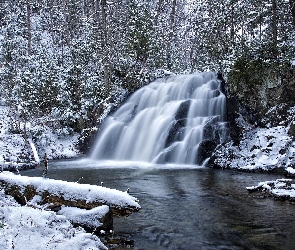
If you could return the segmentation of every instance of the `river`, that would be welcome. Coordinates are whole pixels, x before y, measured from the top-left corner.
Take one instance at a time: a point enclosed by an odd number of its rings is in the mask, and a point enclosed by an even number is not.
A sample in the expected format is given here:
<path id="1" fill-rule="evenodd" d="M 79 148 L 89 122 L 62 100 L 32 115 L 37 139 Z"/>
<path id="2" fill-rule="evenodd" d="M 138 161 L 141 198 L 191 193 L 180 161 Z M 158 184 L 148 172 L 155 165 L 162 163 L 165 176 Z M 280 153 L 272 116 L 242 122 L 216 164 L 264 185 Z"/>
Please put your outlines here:
<path id="1" fill-rule="evenodd" d="M 288 202 L 276 201 L 272 198 L 263 198 L 258 194 L 248 194 L 245 187 L 255 185 L 261 181 L 279 179 L 282 175 L 249 173 L 189 166 L 185 167 L 176 166 L 129 164 L 125 165 L 113 163 L 109 164 L 102 163 L 98 165 L 79 160 L 71 160 L 69 161 L 55 161 L 49 162 L 49 178 L 71 181 L 76 181 L 81 177 L 80 183 L 86 183 L 99 185 L 102 181 L 106 187 L 113 188 L 123 191 L 130 189 L 130 194 L 138 198 L 142 208 L 140 212 L 131 214 L 128 218 L 114 218 L 114 234 L 119 237 L 123 237 L 134 240 L 134 250 L 148 250 L 183 249 L 188 250 L 243 249 L 295 249 L 295 229 L 294 218 L 295 206 Z M 22 172 L 23 175 L 34 176 L 41 176 L 42 169 L 35 169 Z"/>

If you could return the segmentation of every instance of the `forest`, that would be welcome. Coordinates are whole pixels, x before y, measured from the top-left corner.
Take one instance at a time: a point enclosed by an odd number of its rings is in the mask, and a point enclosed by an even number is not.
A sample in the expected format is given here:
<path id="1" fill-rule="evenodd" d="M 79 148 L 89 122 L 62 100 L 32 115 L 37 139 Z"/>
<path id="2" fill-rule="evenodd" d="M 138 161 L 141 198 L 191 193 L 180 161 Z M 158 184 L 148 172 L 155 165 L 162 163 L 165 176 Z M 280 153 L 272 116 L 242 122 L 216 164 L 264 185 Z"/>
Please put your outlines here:
<path id="1" fill-rule="evenodd" d="M 294 56 L 295 0 L 227 0 L 221 1 L 211 0 L 74 0 L 2 0 L 0 4 L 0 98 L 10 109 L 11 122 L 10 131 L 14 133 L 30 134 L 33 139 L 42 133 L 42 126 L 49 126 L 62 135 L 79 134 L 96 127 L 112 109 L 116 108 L 128 95 L 156 78 L 172 73 L 189 73 L 197 71 L 221 71 L 226 78 L 237 64 L 245 64 L 255 61 L 261 61 L 271 66 L 290 68 Z M 32 131 L 26 124 L 33 124 L 41 129 Z"/>
<path id="2" fill-rule="evenodd" d="M 8 249 L 70 249 L 106 249 L 117 244 L 120 249 L 195 249 L 293 249 L 295 232 L 292 224 L 294 216 L 295 187 L 294 180 L 295 171 L 295 0 L 0 0 L 0 184 L 0 249 Z M 116 219 L 114 232 L 112 215 L 125 215 L 141 210 L 145 211 L 124 220 Z M 128 102 L 131 95 L 137 102 Z M 228 169 L 240 171 L 222 171 L 217 169 Z"/>

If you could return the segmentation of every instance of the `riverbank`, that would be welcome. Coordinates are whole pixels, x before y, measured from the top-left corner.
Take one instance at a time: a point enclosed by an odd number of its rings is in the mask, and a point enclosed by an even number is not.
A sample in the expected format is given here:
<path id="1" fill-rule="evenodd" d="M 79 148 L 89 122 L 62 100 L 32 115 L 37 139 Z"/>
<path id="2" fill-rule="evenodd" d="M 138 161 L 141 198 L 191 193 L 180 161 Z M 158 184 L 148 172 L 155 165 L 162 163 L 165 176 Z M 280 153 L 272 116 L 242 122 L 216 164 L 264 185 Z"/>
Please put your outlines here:
<path id="1" fill-rule="evenodd" d="M 197 168 L 178 166 L 150 166 L 121 164 L 113 162 L 111 166 L 103 163 L 85 163 L 85 161 L 69 160 L 71 161 L 55 161 L 50 163 L 49 178 L 71 181 L 76 180 L 83 176 L 81 183 L 97 184 L 103 181 L 104 186 L 124 191 L 129 188 L 130 194 L 139 199 L 142 210 L 127 217 L 114 218 L 114 239 L 123 237 L 134 242 L 134 249 L 155 249 L 159 250 L 176 249 L 218 249 L 221 245 L 225 249 L 291 249 L 286 246 L 295 244 L 291 236 L 294 232 L 291 226 L 294 213 L 294 205 L 287 201 L 275 200 L 271 197 L 263 197 L 259 192 L 250 194 L 245 188 L 259 183 L 283 178 L 281 174 L 265 173 L 253 173 L 229 170 L 210 169 L 205 167 Z M 41 169 L 24 171 L 20 173 L 30 176 L 40 176 Z"/>
<path id="2" fill-rule="evenodd" d="M 108 237 L 112 236 L 113 224 L 113 215 L 125 216 L 138 211 L 140 207 L 135 198 L 124 192 L 100 186 L 75 183 L 38 177 L 30 177 L 13 174 L 9 172 L 2 172 L 0 175 L 0 243 L 0 249 L 56 249 L 100 249 L 108 249 L 97 236 L 101 236 L 104 242 L 108 245 L 115 242 L 115 238 L 112 242 Z M 131 242 L 121 240 L 119 244 L 126 244 Z M 38 241 L 38 246 L 33 245 Z"/>
<path id="3" fill-rule="evenodd" d="M 59 215 L 52 211 L 48 211 L 32 207 L 34 205 L 26 206 L 22 206 L 15 201 L 11 196 L 5 194 L 3 189 L 0 188 L 0 249 L 22 249 L 27 250 L 48 249 L 93 249 L 106 250 L 107 248 L 98 237 L 90 233 L 86 233 L 86 231 L 80 227 L 74 227 L 73 225 L 65 216 Z"/>
<path id="4" fill-rule="evenodd" d="M 228 142 L 220 145 L 214 150 L 212 156 L 209 161 L 209 165 L 215 168 L 231 169 L 254 172 L 279 172 L 288 175 L 292 175 L 292 172 L 295 167 L 295 144 L 293 132 L 293 120 L 295 113 L 293 108 L 291 108 L 288 113 L 288 119 L 282 119 L 279 126 L 274 126 L 269 123 L 262 127 L 254 126 L 248 123 L 241 115 L 235 119 L 235 123 L 239 125 L 240 138 L 236 141 L 232 139 Z"/>
<path id="5" fill-rule="evenodd" d="M 8 106 L 0 106 L 0 162 L 0 166 L 5 170 L 16 171 L 30 168 L 34 168 L 40 164 L 45 153 L 49 159 L 73 158 L 79 156 L 80 153 L 76 146 L 78 142 L 78 134 L 68 134 L 60 130 L 54 129 L 45 125 L 38 125 L 34 126 L 30 123 L 25 124 L 21 123 L 18 125 L 21 130 L 15 130 L 13 125 L 15 121 L 11 118 L 12 113 Z M 31 131 L 26 135 L 22 132 L 26 129 Z"/>

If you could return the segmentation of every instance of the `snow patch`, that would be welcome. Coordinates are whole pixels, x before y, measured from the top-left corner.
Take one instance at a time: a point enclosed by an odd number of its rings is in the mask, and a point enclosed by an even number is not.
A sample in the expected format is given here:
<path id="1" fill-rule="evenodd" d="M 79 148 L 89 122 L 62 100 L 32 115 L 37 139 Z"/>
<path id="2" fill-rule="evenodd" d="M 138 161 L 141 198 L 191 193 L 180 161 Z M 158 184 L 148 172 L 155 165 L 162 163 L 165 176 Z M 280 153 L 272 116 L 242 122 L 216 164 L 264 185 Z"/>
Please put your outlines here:
<path id="1" fill-rule="evenodd" d="M 64 131 L 55 130 L 45 125 L 34 125 L 28 122 L 25 124 L 19 123 L 20 130 L 25 126 L 29 137 L 27 140 L 22 131 L 15 131 L 14 124 L 15 122 L 11 116 L 9 107 L 0 105 L 0 167 L 7 169 L 19 169 L 28 167 L 29 165 L 33 166 L 40 163 L 40 159 L 46 152 L 48 159 L 65 158 L 71 158 L 79 156 L 79 151 L 75 148 L 78 141 L 78 134 L 68 134 Z"/>
<path id="2" fill-rule="evenodd" d="M 294 175 L 295 175 L 295 169 L 291 167 L 287 167 L 289 168 L 286 168 L 286 171 L 291 174 Z"/>
<path id="3" fill-rule="evenodd" d="M 103 223 L 99 222 L 99 219 L 103 218 L 109 211 L 109 207 L 106 205 L 102 205 L 104 206 L 97 207 L 90 210 L 87 210 L 74 207 L 62 207 L 60 211 L 57 213 L 64 216 L 73 223 L 75 224 L 82 225 L 86 226 L 90 228 L 97 228 L 103 225 Z"/>
<path id="4" fill-rule="evenodd" d="M 28 139 L 29 142 L 32 150 L 33 152 L 34 157 L 36 162 L 39 163 L 40 163 L 40 159 L 38 154 L 37 151 L 37 150 L 32 140 L 30 139 Z"/>
<path id="5" fill-rule="evenodd" d="M 70 222 L 63 216 L 57 215 L 53 212 L 36 209 L 29 207 L 15 207 L 8 204 L 0 207 L 0 249 L 22 249 L 26 250 L 53 249 L 107 249 L 100 240 L 99 238 L 91 234 L 87 233 L 81 228 L 74 228 Z"/>

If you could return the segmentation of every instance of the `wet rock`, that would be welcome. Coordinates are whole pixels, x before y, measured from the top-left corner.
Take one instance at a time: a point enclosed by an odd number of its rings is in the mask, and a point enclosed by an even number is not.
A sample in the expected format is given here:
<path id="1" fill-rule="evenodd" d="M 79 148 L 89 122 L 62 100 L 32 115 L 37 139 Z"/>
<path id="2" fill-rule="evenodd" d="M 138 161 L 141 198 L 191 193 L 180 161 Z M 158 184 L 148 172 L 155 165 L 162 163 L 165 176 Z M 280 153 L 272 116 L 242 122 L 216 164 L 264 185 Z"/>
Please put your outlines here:
<path id="1" fill-rule="evenodd" d="M 165 147 L 167 147 L 172 144 L 172 143 L 176 141 L 180 141 L 184 133 L 185 123 L 186 125 L 186 119 L 182 119 L 175 121 L 175 122 L 171 128 L 170 129 L 168 133 L 168 135 L 165 143 Z"/>
<path id="2" fill-rule="evenodd" d="M 207 141 L 202 141 L 199 146 L 198 151 L 198 157 L 196 161 L 197 164 L 202 165 L 202 164 L 207 158 L 211 157 L 212 153 L 219 143 L 218 140 L 205 140 Z"/>
<path id="3" fill-rule="evenodd" d="M 201 165 L 206 159 L 209 159 L 209 163 L 211 162 L 209 158 L 213 156 L 212 155 L 214 151 L 220 144 L 224 143 L 229 139 L 228 134 L 228 130 L 227 125 L 222 124 L 217 122 L 215 118 L 212 118 L 212 119 L 208 121 L 203 130 L 203 140 L 200 144 L 198 150 L 198 158 L 196 159 L 196 163 Z"/>
<path id="4" fill-rule="evenodd" d="M 108 238 L 110 237 L 105 237 L 105 240 L 102 242 L 111 249 L 115 250 L 119 250 L 128 249 L 134 247 L 134 241 L 130 239 L 126 239 L 121 237 L 118 238 L 114 237 Z"/>
<path id="5" fill-rule="evenodd" d="M 61 210 L 61 205 L 51 204 L 50 204 L 44 209 L 49 210 L 55 212 L 57 212 Z"/>
<path id="6" fill-rule="evenodd" d="M 292 125 L 291 123 L 288 131 L 288 135 L 292 137 L 293 140 L 295 140 L 295 124 L 292 123 Z"/>
<path id="7" fill-rule="evenodd" d="M 190 104 L 191 103 L 190 100 L 185 100 L 187 101 L 182 102 L 175 115 L 175 119 L 177 120 L 184 119 L 186 118 L 189 110 Z"/>
<path id="8" fill-rule="evenodd" d="M 250 194 L 251 193 L 259 192 L 260 194 L 258 197 L 262 196 L 263 198 L 268 197 L 272 197 L 276 200 L 285 201 L 295 202 L 295 186 L 292 179 L 277 179 L 279 180 L 271 181 L 267 181 L 259 183 L 257 186 L 246 187 L 246 188 Z M 257 195 L 256 196 L 253 197 L 257 197 Z"/>
<path id="9" fill-rule="evenodd" d="M 191 103 L 190 100 L 189 100 L 182 102 L 177 111 L 175 115 L 175 121 L 173 125 L 171 127 L 168 133 L 168 135 L 165 143 L 165 147 L 167 147 L 176 141 L 180 141 L 182 138 L 187 119 L 186 119 L 188 111 L 189 111 L 190 103 Z"/>
<path id="10" fill-rule="evenodd" d="M 89 128 L 88 129 L 84 129 L 81 133 L 78 140 L 78 147 L 80 152 L 84 154 L 86 154 L 90 152 L 92 146 L 93 146 L 95 139 L 97 135 L 97 129 Z"/>
<path id="11" fill-rule="evenodd" d="M 101 218 L 99 220 L 102 224 L 103 225 L 99 228 L 96 228 L 96 232 L 103 230 L 112 230 L 113 228 L 113 217 L 112 210 L 111 210 L 107 213 Z"/>
<path id="12" fill-rule="evenodd" d="M 228 96 L 228 87 L 226 81 L 225 81 L 221 72 L 218 72 L 217 74 L 217 78 L 220 82 L 220 91 L 226 96 Z"/>
<path id="13" fill-rule="evenodd" d="M 227 120 L 229 128 L 230 137 L 231 139 L 234 143 L 236 145 L 239 143 L 242 138 L 245 131 L 249 129 L 249 128 L 258 125 L 256 124 L 260 119 L 260 117 L 258 113 L 253 110 L 248 106 L 242 103 L 238 99 L 236 96 L 233 95 L 227 98 Z"/>

